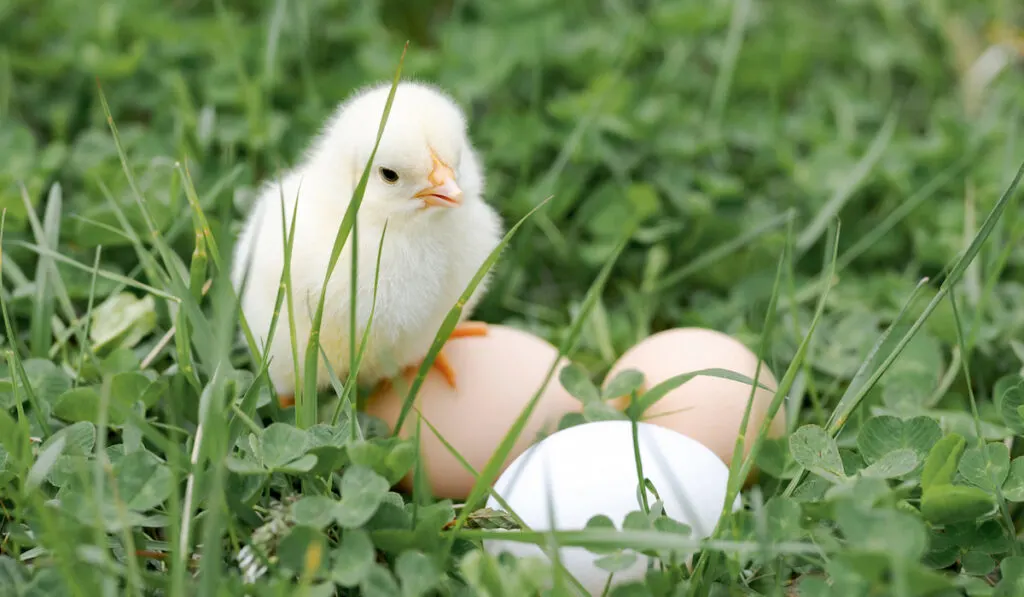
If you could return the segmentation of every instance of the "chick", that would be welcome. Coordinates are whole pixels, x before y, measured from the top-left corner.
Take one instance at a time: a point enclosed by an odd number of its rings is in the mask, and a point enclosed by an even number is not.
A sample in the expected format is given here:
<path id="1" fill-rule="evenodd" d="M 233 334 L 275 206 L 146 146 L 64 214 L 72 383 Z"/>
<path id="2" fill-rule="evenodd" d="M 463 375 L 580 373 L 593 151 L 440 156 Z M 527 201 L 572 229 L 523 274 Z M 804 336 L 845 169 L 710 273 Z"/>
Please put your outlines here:
<path id="1" fill-rule="evenodd" d="M 358 377 L 359 384 L 386 384 L 390 376 L 420 365 L 444 319 L 483 262 L 500 241 L 504 226 L 496 210 L 483 200 L 485 179 L 480 160 L 468 138 L 466 118 L 454 101 L 439 89 L 422 83 L 399 83 L 358 213 L 358 278 L 356 296 L 357 350 L 369 320 L 378 250 L 385 223 L 387 228 L 381 252 L 377 303 Z M 363 90 L 339 106 L 300 163 L 277 182 L 265 184 L 244 225 L 235 249 L 232 283 L 241 294 L 241 307 L 255 337 L 269 354 L 269 375 L 283 407 L 293 405 L 296 382 L 301 379 L 306 347 L 337 231 L 374 144 L 391 84 L 384 84 Z M 350 342 L 351 239 L 350 235 L 328 283 L 319 341 L 332 368 L 342 380 L 348 375 Z M 283 230 L 289 229 L 294 208 L 296 221 L 290 270 L 298 355 L 297 369 L 293 357 L 285 302 L 270 346 L 266 344 L 284 264 Z M 465 321 L 481 298 L 491 277 L 487 275 L 464 306 L 463 319 L 451 337 L 487 334 L 485 325 Z M 436 357 L 434 365 L 454 387 L 456 378 L 443 352 Z M 329 372 L 322 363 L 318 368 L 318 388 L 329 384 Z"/>

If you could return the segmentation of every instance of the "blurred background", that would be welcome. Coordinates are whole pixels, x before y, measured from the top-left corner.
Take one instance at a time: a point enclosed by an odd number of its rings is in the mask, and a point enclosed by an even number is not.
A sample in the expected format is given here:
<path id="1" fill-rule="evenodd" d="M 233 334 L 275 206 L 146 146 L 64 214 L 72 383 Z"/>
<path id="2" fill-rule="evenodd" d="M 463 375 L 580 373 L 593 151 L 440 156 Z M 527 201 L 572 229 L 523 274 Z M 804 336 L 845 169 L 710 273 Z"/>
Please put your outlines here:
<path id="1" fill-rule="evenodd" d="M 61 254 L 89 265 L 99 244 L 105 269 L 137 276 L 139 264 L 109 205 L 112 197 L 142 227 L 100 104 L 101 85 L 141 190 L 160 227 L 184 257 L 191 253 L 194 239 L 178 161 L 186 167 L 218 236 L 234 234 L 259 182 L 294 162 L 330 111 L 358 87 L 392 78 L 406 40 L 405 77 L 439 83 L 469 111 L 472 137 L 486 162 L 489 198 L 510 225 L 550 194 L 555 198 L 515 237 L 475 318 L 520 324 L 556 342 L 563 337 L 581 299 L 633 217 L 639 222 L 583 335 L 577 360 L 598 375 L 634 341 L 664 327 L 704 326 L 730 333 L 757 347 L 781 253 L 790 246 L 770 364 L 780 374 L 808 329 L 833 219 L 842 220 L 836 280 L 803 384 L 819 414 L 924 275 L 936 280 L 967 244 L 1023 159 L 1024 5 L 1016 0 L 588 0 L 422 1 L 5 0 L 0 5 L 0 204 L 6 209 L 4 287 L 16 318 L 29 316 L 34 252 L 11 243 L 32 238 L 20 184 L 40 217 L 53 183 L 60 183 L 64 209 L 58 243 Z M 1018 201 L 1003 219 L 963 285 L 965 324 L 976 339 L 980 383 L 1019 369 L 1024 358 L 1024 212 Z M 948 362 L 957 337 L 950 309 L 943 304 L 908 350 L 907 374 L 935 378 Z M 89 296 L 90 272 L 67 268 L 65 280 L 73 301 Z M 915 397 L 905 384 L 877 398 L 893 408 Z M 171 325 L 160 317 L 153 324 L 156 337 Z"/>

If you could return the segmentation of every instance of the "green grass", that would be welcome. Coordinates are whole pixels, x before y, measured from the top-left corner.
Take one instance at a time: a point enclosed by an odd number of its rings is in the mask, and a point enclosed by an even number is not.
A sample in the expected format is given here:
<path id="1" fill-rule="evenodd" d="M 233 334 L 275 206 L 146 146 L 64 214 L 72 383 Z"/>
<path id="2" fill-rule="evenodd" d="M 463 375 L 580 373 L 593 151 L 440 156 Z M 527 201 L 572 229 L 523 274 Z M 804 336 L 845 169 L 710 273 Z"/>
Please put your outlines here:
<path id="1" fill-rule="evenodd" d="M 334 106 L 358 86 L 400 76 L 437 82 L 464 104 L 488 174 L 488 198 L 514 230 L 493 266 L 494 280 L 473 318 L 520 327 L 546 338 L 578 366 L 547 381 L 593 394 L 614 360 L 637 341 L 663 328 L 697 326 L 728 332 L 756 351 L 781 383 L 772 408 L 789 395 L 787 439 L 748 438 L 754 454 L 731 461 L 729 491 L 743 495 L 744 511 L 724 514 L 713 536 L 703 542 L 654 523 L 566 532 L 502 531 L 501 539 L 654 552 L 697 551 L 690 569 L 667 557 L 643 581 L 608 591 L 612 596 L 1024 595 L 1024 446 L 1024 281 L 1024 193 L 1017 186 L 1024 157 L 1024 8 L 1008 0 L 904 2 L 766 0 L 442 3 L 355 2 L 111 1 L 85 7 L 81 2 L 12 0 L 0 6 L 0 307 L 0 595 L 237 595 L 529 595 L 540 578 L 556 579 L 556 594 L 570 594 L 575 581 L 560 568 L 495 558 L 474 547 L 517 519 L 479 510 L 539 391 L 484 468 L 466 505 L 432 499 L 421 477 L 412 496 L 388 489 L 410 469 L 422 473 L 413 442 L 397 440 L 382 423 L 356 412 L 356 389 L 334 374 L 331 389 L 317 393 L 309 370 L 294 410 L 280 410 L 228 279 L 230 248 L 258 185 L 293 163 Z M 254 584 L 245 585 L 238 554 L 270 559 Z M 644 393 L 640 407 L 689 378 L 684 375 Z M 455 305 L 432 350 L 431 360 L 460 315 Z M 409 392 L 402 416 L 418 420 L 412 401 L 429 361 Z M 350 216 L 339 230 L 338 245 L 359 232 Z M 762 470 L 757 487 L 741 489 L 752 468 Z M 291 301 L 281 292 L 278 313 L 291 317 Z M 618 388 L 629 394 L 638 380 L 622 378 Z M 655 507 L 637 504 L 646 522 Z"/>

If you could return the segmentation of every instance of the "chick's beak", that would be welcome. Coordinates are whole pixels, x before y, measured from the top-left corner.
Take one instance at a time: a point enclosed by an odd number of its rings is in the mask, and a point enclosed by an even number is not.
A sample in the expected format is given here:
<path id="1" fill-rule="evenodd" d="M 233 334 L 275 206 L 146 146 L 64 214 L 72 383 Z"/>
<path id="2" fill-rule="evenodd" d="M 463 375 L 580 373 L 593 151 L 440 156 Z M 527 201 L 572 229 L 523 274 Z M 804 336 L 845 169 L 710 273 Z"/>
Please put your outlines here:
<path id="1" fill-rule="evenodd" d="M 450 167 L 445 164 L 432 153 L 433 167 L 428 179 L 432 185 L 416 193 L 414 197 L 422 199 L 427 206 L 448 207 L 455 207 L 460 205 L 463 192 L 456 182 L 454 173 Z"/>

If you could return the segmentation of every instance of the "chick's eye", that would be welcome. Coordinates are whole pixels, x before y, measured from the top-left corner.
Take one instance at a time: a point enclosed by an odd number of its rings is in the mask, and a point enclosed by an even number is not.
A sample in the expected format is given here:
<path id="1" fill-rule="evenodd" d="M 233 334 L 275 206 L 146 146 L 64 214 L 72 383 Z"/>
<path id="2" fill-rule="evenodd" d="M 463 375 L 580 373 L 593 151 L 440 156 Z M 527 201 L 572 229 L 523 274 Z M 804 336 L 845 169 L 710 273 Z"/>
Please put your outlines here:
<path id="1" fill-rule="evenodd" d="M 393 184 L 397 182 L 399 178 L 398 172 L 388 168 L 382 167 L 379 169 L 379 173 L 383 181 L 389 184 Z"/>

